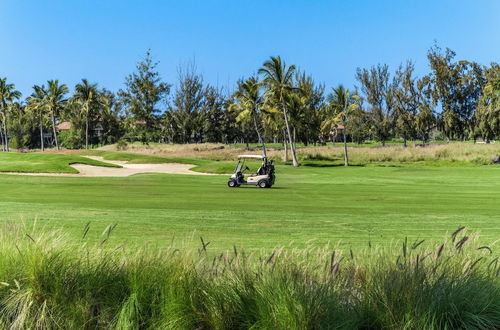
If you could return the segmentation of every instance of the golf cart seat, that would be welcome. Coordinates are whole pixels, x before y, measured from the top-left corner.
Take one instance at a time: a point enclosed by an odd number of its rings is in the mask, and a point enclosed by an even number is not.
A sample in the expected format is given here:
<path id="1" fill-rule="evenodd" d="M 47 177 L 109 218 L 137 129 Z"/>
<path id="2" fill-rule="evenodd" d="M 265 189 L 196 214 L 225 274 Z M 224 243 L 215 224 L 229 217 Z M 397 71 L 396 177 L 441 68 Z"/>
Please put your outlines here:
<path id="1" fill-rule="evenodd" d="M 263 168 L 259 168 L 257 172 L 250 175 L 249 176 L 251 177 L 263 175 L 265 174 L 263 170 L 261 169 Z"/>

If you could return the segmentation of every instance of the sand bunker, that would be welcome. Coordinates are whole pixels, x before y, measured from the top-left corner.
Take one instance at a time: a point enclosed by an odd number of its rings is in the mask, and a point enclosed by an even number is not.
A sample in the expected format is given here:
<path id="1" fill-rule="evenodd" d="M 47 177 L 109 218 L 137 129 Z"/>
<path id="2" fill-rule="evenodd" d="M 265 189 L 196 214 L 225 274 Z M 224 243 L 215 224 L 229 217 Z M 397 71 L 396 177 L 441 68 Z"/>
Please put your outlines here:
<path id="1" fill-rule="evenodd" d="M 179 174 L 202 175 L 212 175 L 210 174 L 191 171 L 190 169 L 196 165 L 174 163 L 152 164 L 129 164 L 123 161 L 113 161 L 105 160 L 101 157 L 91 156 L 84 156 L 92 159 L 122 166 L 122 168 L 106 167 L 95 166 L 83 164 L 72 164 L 71 166 L 80 172 L 78 174 L 58 173 L 29 173 L 7 172 L 0 173 L 1 174 L 29 175 L 34 176 L 61 176 L 84 177 L 124 177 L 136 174 L 145 173 L 156 173 Z"/>

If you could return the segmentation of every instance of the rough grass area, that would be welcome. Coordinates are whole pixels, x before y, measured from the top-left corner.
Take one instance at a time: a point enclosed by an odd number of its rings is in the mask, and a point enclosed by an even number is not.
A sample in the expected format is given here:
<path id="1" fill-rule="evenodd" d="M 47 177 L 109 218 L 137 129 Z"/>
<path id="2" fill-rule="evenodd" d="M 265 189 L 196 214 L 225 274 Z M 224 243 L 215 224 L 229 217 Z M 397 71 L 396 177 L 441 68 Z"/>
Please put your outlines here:
<path id="1" fill-rule="evenodd" d="M 84 228 L 78 241 L 69 242 L 55 233 L 44 234 L 22 230 L 15 226 L 4 226 L 0 233 L 0 321 L 3 328 L 10 329 L 494 329 L 500 328 L 500 267 L 495 247 L 481 245 L 463 230 L 458 230 L 443 243 L 435 245 L 422 241 L 403 241 L 389 249 L 373 248 L 362 250 L 341 251 L 330 248 L 279 250 L 250 254 L 239 248 L 211 254 L 211 246 L 204 241 L 197 250 L 165 247 L 159 250 L 122 248 L 112 250 L 104 248 L 110 239 L 111 227 L 104 232 L 99 247 L 85 243 L 89 227 Z"/>
<path id="2" fill-rule="evenodd" d="M 490 164 L 493 158 L 500 155 L 500 143 L 490 144 L 476 144 L 464 142 L 455 142 L 447 144 L 431 144 L 424 147 L 411 144 L 406 148 L 400 145 L 390 145 L 385 147 L 375 146 L 359 146 L 351 145 L 349 149 L 350 160 L 354 165 L 381 164 L 410 164 L 421 163 L 425 165 L 435 165 L 455 163 L 461 165 L 479 165 Z M 170 144 L 152 144 L 148 146 L 136 143 L 128 145 L 126 152 L 178 158 L 190 158 L 223 161 L 235 161 L 237 154 L 261 153 L 261 149 L 254 144 L 248 149 L 241 145 L 201 144 L 182 145 Z M 338 143 L 333 146 L 317 146 L 299 147 L 297 153 L 301 161 L 315 160 L 328 161 L 337 164 L 343 164 L 343 149 L 342 144 Z M 268 150 L 270 158 L 281 161 L 284 152 L 282 146 L 270 144 Z M 116 151 L 116 146 L 110 145 L 101 149 L 107 151 Z"/>
<path id="3" fill-rule="evenodd" d="M 120 166 L 94 160 L 75 154 L 55 154 L 33 153 L 22 153 L 10 152 L 8 153 L 0 153 L 0 172 L 11 172 L 34 173 L 78 173 L 78 171 L 69 165 L 75 163 L 106 167 L 120 167 Z"/>

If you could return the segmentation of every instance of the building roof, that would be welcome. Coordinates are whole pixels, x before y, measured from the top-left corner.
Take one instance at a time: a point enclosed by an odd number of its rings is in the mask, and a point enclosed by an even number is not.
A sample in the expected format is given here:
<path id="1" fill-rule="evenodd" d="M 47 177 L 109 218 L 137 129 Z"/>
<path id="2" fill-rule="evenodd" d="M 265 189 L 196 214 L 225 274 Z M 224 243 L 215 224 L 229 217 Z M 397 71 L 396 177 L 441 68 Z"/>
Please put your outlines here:
<path id="1" fill-rule="evenodd" d="M 61 131 L 70 130 L 72 126 L 71 122 L 70 122 L 64 121 L 66 122 L 62 122 L 56 125 L 56 129 L 59 131 Z"/>
<path id="2" fill-rule="evenodd" d="M 338 131 L 342 131 L 346 128 L 342 125 L 338 124 L 336 126 L 331 129 L 330 134 L 335 135 L 336 135 L 340 132 Z"/>

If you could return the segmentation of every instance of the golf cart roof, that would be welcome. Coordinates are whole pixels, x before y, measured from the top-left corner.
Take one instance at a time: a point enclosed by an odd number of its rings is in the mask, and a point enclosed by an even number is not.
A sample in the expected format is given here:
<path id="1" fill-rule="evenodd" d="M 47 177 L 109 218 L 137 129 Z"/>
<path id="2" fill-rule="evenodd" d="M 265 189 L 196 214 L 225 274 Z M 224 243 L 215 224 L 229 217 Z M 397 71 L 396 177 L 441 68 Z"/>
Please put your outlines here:
<path id="1" fill-rule="evenodd" d="M 260 155 L 240 155 L 239 154 L 238 159 L 245 158 L 263 159 L 264 157 Z"/>

